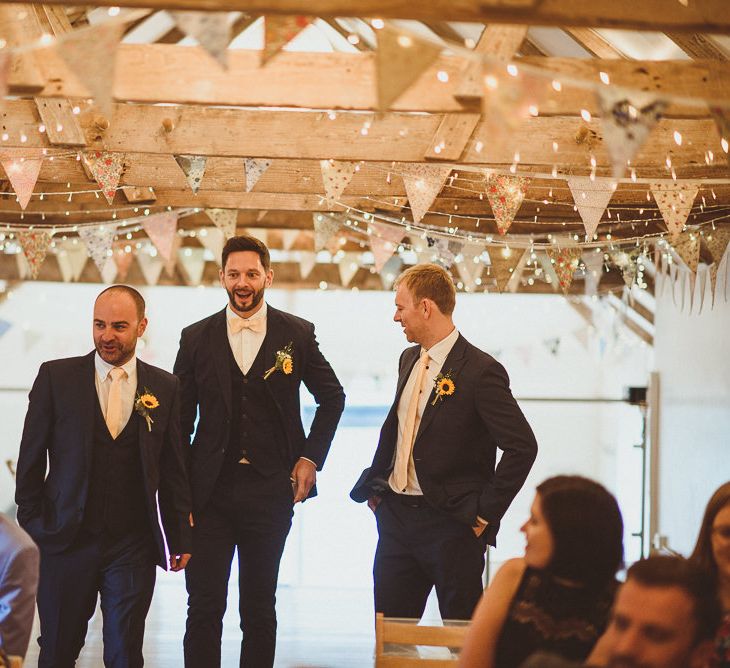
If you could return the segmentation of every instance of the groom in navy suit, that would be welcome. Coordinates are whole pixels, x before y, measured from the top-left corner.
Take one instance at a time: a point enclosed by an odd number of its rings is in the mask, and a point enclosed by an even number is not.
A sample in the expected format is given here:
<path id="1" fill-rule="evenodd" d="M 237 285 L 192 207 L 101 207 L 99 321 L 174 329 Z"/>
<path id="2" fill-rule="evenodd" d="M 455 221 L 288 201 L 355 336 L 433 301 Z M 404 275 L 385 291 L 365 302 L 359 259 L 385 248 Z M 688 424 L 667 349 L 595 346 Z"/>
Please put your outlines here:
<path id="1" fill-rule="evenodd" d="M 184 446 L 188 449 L 193 502 L 193 557 L 186 572 L 188 615 L 184 643 L 185 665 L 191 668 L 213 668 L 220 665 L 222 621 L 226 607 L 229 577 L 235 548 L 238 552 L 239 610 L 243 637 L 239 664 L 248 668 L 270 668 L 274 661 L 276 632 L 275 595 L 280 561 L 292 519 L 294 504 L 314 495 L 316 472 L 322 468 L 344 406 L 345 395 L 337 377 L 319 349 L 312 323 L 267 305 L 263 296 L 273 279 L 269 251 L 261 241 L 251 236 L 229 238 L 223 249 L 220 280 L 228 295 L 227 307 L 183 330 L 174 371 L 181 381 L 181 411 Z M 300 412 L 300 387 L 303 383 L 318 403 L 309 433 L 305 435 Z"/>
<path id="2" fill-rule="evenodd" d="M 184 568 L 190 556 L 190 494 L 180 442 L 178 378 L 135 357 L 136 342 L 147 326 L 144 299 L 135 289 L 118 284 L 103 291 L 94 304 L 93 337 L 96 351 L 84 356 L 55 360 L 42 364 L 32 389 L 18 459 L 16 496 L 19 523 L 41 548 L 40 575 L 37 598 L 41 626 L 39 667 L 72 668 L 84 644 L 88 624 L 100 594 L 103 619 L 104 665 L 112 668 L 137 668 L 143 665 L 142 649 L 145 621 L 153 593 L 156 565 L 167 568 L 165 543 L 158 519 L 158 507 L 170 553 L 168 566 L 175 571 Z"/>

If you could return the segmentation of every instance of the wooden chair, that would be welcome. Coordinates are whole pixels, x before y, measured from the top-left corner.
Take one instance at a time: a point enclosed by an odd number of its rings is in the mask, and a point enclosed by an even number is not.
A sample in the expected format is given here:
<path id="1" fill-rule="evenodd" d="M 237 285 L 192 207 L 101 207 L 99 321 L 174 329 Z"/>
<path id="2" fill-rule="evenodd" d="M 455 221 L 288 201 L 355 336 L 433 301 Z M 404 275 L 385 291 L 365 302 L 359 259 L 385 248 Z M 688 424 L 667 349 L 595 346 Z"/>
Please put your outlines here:
<path id="1" fill-rule="evenodd" d="M 398 620 L 384 617 L 382 613 L 376 613 L 376 645 L 375 668 L 453 668 L 458 661 L 457 657 L 452 654 L 451 658 L 432 658 L 391 654 L 384 651 L 384 647 L 386 643 L 410 646 L 415 650 L 415 646 L 444 647 L 452 649 L 461 649 L 468 629 L 468 624 L 453 626 L 422 626 L 416 625 L 415 620 Z"/>

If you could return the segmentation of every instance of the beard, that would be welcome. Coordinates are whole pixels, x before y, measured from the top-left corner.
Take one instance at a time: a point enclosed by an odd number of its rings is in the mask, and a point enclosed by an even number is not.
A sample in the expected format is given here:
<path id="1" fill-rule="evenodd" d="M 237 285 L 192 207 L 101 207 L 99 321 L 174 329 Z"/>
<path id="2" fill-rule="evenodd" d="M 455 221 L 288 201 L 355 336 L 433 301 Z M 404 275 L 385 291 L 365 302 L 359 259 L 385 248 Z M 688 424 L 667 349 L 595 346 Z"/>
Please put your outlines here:
<path id="1" fill-rule="evenodd" d="M 116 367 L 121 366 L 131 359 L 136 349 L 136 341 L 132 346 L 126 347 L 120 342 L 107 343 L 105 344 L 100 341 L 95 341 L 95 347 L 100 357 L 106 362 Z"/>
<path id="2" fill-rule="evenodd" d="M 226 290 L 229 297 L 230 304 L 233 310 L 239 313 L 248 313 L 256 309 L 263 299 L 265 292 L 265 287 L 258 290 Z M 242 301 L 250 299 L 250 305 L 245 305 Z"/>

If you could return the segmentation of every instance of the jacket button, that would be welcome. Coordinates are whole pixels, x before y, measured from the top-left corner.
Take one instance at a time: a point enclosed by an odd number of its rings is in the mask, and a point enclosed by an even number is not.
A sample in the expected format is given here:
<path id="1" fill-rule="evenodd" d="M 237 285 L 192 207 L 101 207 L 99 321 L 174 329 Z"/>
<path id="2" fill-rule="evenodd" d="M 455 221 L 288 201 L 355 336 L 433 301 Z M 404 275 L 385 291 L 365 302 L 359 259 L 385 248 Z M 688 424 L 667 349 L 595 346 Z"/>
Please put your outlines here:
<path id="1" fill-rule="evenodd" d="M 242 382 L 244 383 L 242 384 L 246 384 L 248 383 L 248 379 L 247 378 L 243 378 Z"/>

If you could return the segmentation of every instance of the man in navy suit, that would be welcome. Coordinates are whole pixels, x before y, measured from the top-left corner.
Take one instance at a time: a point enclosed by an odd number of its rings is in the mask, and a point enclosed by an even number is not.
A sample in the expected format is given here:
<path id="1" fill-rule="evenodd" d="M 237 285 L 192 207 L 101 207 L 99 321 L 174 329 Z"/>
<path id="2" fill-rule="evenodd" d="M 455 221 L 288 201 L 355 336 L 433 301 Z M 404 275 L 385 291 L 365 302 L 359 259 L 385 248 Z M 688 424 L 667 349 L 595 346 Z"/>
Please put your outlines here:
<path id="1" fill-rule="evenodd" d="M 291 524 L 294 504 L 315 494 L 316 471 L 321 471 L 344 406 L 344 392 L 335 374 L 320 351 L 312 323 L 267 305 L 263 297 L 273 278 L 268 249 L 260 240 L 247 236 L 229 238 L 223 249 L 220 280 L 228 295 L 228 304 L 223 310 L 184 329 L 174 370 L 181 382 L 181 410 L 184 445 L 188 448 L 193 502 L 193 557 L 185 574 L 189 597 L 184 649 L 186 666 L 212 668 L 220 665 L 222 620 L 226 607 L 229 578 L 234 549 L 238 550 L 240 620 L 243 635 L 239 665 L 253 668 L 273 666 L 276 634 L 275 594 L 280 560 Z M 303 382 L 318 404 L 308 436 L 304 432 L 300 411 L 300 387 Z"/>
<path id="2" fill-rule="evenodd" d="M 534 435 L 510 391 L 508 375 L 500 363 L 465 340 L 453 324 L 452 315 L 455 305 L 455 291 L 450 274 L 435 264 L 410 267 L 396 280 L 395 321 L 401 324 L 408 342 L 418 344 L 402 352 L 399 364 L 399 377 L 395 400 L 384 422 L 372 465 L 364 471 L 350 494 L 356 502 L 367 501 L 377 520 L 379 539 L 374 562 L 375 610 L 391 617 L 421 618 L 431 588 L 435 586 L 442 618 L 469 619 L 483 589 L 481 580 L 487 543 L 494 546 L 500 520 L 526 479 L 538 451 Z M 496 465 L 497 447 L 504 452 Z"/>
<path id="3" fill-rule="evenodd" d="M 39 667 L 73 667 L 85 640 L 87 626 L 100 594 L 103 619 L 104 665 L 116 668 L 141 667 L 144 626 L 155 583 L 155 565 L 167 567 L 165 543 L 158 519 L 158 505 L 170 554 L 169 565 L 173 571 L 184 568 L 190 556 L 190 494 L 180 440 L 178 378 L 135 357 L 136 342 L 147 326 L 144 299 L 135 289 L 122 285 L 109 287 L 96 298 L 93 317 L 93 337 L 96 351 L 84 356 L 44 362 L 31 390 L 18 461 L 16 495 L 19 522 L 41 548 L 40 575 L 37 597 L 41 628 Z"/>

